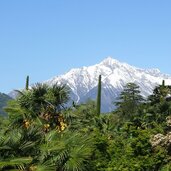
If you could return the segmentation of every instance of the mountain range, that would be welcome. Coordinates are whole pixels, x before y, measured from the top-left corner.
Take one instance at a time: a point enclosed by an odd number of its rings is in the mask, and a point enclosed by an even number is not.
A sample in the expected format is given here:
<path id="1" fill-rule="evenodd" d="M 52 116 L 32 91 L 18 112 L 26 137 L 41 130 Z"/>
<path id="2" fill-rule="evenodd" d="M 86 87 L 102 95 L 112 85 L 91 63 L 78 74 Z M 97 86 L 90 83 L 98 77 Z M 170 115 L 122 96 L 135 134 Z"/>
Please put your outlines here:
<path id="1" fill-rule="evenodd" d="M 77 103 L 82 103 L 89 99 L 96 99 L 97 92 L 98 76 L 102 74 L 102 112 L 106 112 L 110 111 L 114 109 L 114 102 L 121 92 L 126 84 L 130 82 L 133 82 L 139 85 L 142 96 L 146 97 L 151 94 L 156 85 L 162 84 L 162 80 L 165 80 L 165 83 L 171 85 L 171 76 L 161 73 L 159 69 L 143 69 L 132 66 L 126 63 L 124 63 L 110 57 L 107 57 L 101 62 L 92 66 L 77 68 L 72 69 L 68 72 L 63 75 L 54 77 L 44 82 L 50 85 L 57 83 L 63 83 L 68 85 L 71 89 L 71 99 Z"/>

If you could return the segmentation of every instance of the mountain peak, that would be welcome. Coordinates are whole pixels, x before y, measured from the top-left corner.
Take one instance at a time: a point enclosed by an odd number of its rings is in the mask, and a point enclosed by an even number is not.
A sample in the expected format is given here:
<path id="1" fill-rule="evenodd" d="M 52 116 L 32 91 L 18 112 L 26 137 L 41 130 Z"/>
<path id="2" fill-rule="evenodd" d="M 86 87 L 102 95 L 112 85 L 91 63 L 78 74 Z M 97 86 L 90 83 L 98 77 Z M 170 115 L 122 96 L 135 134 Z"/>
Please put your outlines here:
<path id="1" fill-rule="evenodd" d="M 100 64 L 107 66 L 111 66 L 115 64 L 119 64 L 120 62 L 117 60 L 109 56 L 110 57 L 105 58 Z"/>
<path id="2" fill-rule="evenodd" d="M 151 69 L 147 69 L 150 71 L 154 73 L 160 73 L 160 70 L 157 68 L 153 68 Z"/>

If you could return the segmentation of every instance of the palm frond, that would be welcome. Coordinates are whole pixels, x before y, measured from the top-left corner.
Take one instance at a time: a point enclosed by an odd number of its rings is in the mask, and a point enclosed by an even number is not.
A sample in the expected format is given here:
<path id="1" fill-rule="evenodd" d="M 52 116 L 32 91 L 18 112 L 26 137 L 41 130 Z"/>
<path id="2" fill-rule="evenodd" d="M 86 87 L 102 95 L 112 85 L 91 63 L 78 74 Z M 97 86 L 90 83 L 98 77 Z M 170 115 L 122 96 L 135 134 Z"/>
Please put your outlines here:
<path id="1" fill-rule="evenodd" d="M 33 159 L 30 157 L 21 157 L 19 158 L 8 159 L 1 161 L 0 162 L 0 168 L 8 167 L 9 166 L 13 166 L 17 168 L 24 168 L 24 165 L 27 164 L 31 163 Z"/>

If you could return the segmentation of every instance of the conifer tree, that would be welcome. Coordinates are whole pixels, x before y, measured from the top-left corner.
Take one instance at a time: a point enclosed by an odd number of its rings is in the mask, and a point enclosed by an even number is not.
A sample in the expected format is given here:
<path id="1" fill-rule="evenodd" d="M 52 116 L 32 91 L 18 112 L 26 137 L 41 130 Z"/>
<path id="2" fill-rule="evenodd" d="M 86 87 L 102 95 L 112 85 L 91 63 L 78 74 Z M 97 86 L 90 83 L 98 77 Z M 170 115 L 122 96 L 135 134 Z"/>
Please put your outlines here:
<path id="1" fill-rule="evenodd" d="M 166 100 L 168 95 L 170 94 L 171 90 L 171 86 L 169 85 L 165 85 L 165 81 L 163 79 L 162 84 L 163 85 L 156 86 L 154 90 L 153 89 L 153 94 L 148 97 L 148 100 L 153 104 L 158 104 L 156 103 L 162 102 Z"/>
<path id="2" fill-rule="evenodd" d="M 139 105 L 143 100 L 143 98 L 140 94 L 139 86 L 134 83 L 128 83 L 124 88 L 124 89 L 121 93 L 119 99 L 120 100 L 115 103 L 115 104 L 117 107 L 120 112 L 121 110 L 121 113 L 125 116 L 129 118 L 130 117 L 134 115 Z"/>

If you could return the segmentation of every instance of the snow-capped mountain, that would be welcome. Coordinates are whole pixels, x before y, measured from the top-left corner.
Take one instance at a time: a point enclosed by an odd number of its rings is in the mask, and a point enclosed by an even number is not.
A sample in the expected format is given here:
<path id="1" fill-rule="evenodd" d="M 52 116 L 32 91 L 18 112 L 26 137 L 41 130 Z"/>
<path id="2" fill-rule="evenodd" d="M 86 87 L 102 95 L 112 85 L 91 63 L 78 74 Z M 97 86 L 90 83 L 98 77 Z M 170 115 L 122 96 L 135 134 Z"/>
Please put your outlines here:
<path id="1" fill-rule="evenodd" d="M 164 79 L 166 84 L 171 84 L 171 76 L 162 73 L 157 69 L 141 69 L 118 61 L 118 60 L 108 57 L 98 64 L 92 66 L 73 69 L 63 75 L 57 76 L 49 80 L 45 81 L 47 83 L 51 85 L 55 83 L 65 83 L 70 87 L 72 91 L 71 95 L 71 99 L 78 103 L 84 102 L 88 99 L 95 99 L 97 94 L 98 75 L 102 75 L 102 112 L 111 111 L 114 107 L 113 103 L 125 86 L 127 82 L 133 82 L 139 85 L 142 95 L 146 97 L 151 94 L 155 86 L 162 83 Z"/>

